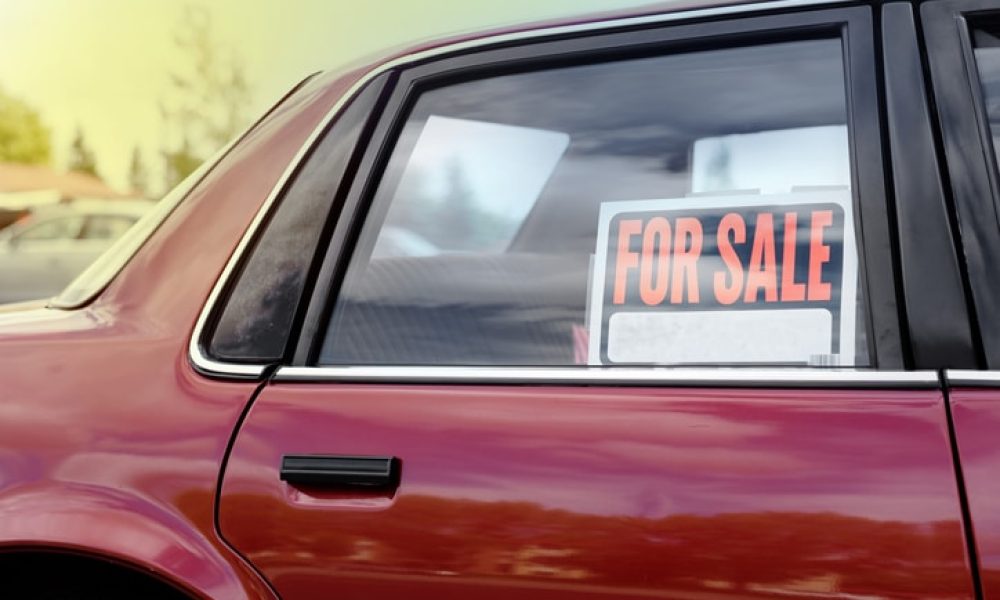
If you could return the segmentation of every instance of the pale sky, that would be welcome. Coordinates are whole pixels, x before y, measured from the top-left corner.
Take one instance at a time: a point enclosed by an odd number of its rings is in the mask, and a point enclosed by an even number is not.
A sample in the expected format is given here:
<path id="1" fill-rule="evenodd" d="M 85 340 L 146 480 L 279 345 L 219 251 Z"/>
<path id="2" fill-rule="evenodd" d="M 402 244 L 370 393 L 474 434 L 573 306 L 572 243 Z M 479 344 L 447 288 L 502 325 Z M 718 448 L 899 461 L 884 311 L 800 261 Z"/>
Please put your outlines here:
<path id="1" fill-rule="evenodd" d="M 96 154 L 100 172 L 112 186 L 124 188 L 132 147 L 138 144 L 151 168 L 155 190 L 159 183 L 158 150 L 165 133 L 156 102 L 170 91 L 168 72 L 183 69 L 183 57 L 171 39 L 186 4 L 205 7 L 211 16 L 214 35 L 220 46 L 233 50 L 243 61 L 253 90 L 252 117 L 260 114 L 297 82 L 310 73 L 350 63 L 395 46 L 457 32 L 647 4 L 642 0 L 410 0 L 193 0 L 189 2 L 161 0 L 0 0 L 0 87 L 36 108 L 52 132 L 55 166 L 64 168 L 68 147 L 78 124 Z"/>

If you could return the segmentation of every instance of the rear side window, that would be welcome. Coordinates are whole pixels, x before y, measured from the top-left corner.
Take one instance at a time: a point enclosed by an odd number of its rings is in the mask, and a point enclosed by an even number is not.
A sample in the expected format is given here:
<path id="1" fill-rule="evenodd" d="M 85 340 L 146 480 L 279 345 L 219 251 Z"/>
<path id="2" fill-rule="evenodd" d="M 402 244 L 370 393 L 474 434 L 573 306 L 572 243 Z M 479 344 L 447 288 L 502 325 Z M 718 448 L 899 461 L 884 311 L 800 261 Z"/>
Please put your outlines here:
<path id="1" fill-rule="evenodd" d="M 338 116 L 298 173 L 255 244 L 255 250 L 245 263 L 228 300 L 213 327 L 206 350 L 215 359 L 236 362 L 263 362 L 279 360 L 282 356 L 301 295 L 306 286 L 308 272 L 332 204 L 336 205 L 338 192 L 356 147 L 385 83 L 380 79 L 370 83 L 354 97 Z"/>
<path id="2" fill-rule="evenodd" d="M 860 279 L 842 43 L 839 39 L 819 39 L 685 53 L 505 75 L 432 89 L 420 95 L 399 135 L 343 279 L 319 357 L 325 365 L 756 365 L 867 366 L 869 357 Z"/>

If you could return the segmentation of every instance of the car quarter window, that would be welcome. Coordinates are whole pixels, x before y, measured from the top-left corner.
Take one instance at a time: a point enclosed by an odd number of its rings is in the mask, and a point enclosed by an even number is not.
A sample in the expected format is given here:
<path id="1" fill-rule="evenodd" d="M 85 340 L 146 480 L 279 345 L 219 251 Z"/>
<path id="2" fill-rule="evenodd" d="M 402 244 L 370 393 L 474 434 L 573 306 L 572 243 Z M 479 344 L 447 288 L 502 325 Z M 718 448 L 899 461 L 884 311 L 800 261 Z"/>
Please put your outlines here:
<path id="1" fill-rule="evenodd" d="M 858 214 L 842 39 L 829 37 L 704 49 L 485 77 L 424 89 L 410 109 L 378 185 L 336 298 L 317 362 L 322 365 L 731 365 L 872 366 L 859 255 Z"/>
<path id="2" fill-rule="evenodd" d="M 384 79 L 379 79 L 366 85 L 337 117 L 318 146 L 295 176 L 256 243 L 254 251 L 244 264 L 227 302 L 222 308 L 205 347 L 209 355 L 215 359 L 236 362 L 258 362 L 279 360 L 283 355 L 293 319 L 332 203 L 338 199 L 338 193 L 364 129 L 383 89 Z"/>

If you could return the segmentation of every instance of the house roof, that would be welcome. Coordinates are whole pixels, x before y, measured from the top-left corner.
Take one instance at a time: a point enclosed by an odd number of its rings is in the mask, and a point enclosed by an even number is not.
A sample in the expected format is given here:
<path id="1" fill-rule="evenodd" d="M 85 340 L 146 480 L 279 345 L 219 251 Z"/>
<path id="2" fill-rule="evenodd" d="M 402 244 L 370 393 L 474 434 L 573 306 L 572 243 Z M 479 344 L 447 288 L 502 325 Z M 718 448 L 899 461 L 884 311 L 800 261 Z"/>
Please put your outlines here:
<path id="1" fill-rule="evenodd" d="M 7 193 L 52 190 L 57 191 L 62 199 L 84 198 L 135 198 L 135 193 L 123 193 L 112 188 L 97 177 L 83 173 L 57 171 L 47 166 L 10 163 L 0 163 L 0 193 Z"/>

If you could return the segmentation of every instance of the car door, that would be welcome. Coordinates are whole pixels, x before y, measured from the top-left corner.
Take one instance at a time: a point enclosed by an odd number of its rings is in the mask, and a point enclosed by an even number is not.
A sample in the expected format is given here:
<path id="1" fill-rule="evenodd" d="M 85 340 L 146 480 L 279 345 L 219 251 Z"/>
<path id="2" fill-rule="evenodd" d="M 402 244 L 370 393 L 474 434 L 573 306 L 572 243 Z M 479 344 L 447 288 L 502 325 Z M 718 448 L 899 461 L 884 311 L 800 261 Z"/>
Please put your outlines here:
<path id="1" fill-rule="evenodd" d="M 608 598 L 973 598 L 974 584 L 945 400 L 935 368 L 973 365 L 971 336 L 934 153 L 919 69 L 893 69 L 880 81 L 876 55 L 896 53 L 920 65 L 913 15 L 908 8 L 884 15 L 895 27 L 877 49 L 871 7 L 760 13 L 754 7 L 695 12 L 515 35 L 416 56 L 373 77 L 295 172 L 248 257 L 235 258 L 229 298 L 199 323 L 192 354 L 196 365 L 213 376 L 268 376 L 246 413 L 223 467 L 218 516 L 221 534 L 287 598 L 469 597 Z M 927 276 L 942 289 L 930 300 L 910 288 Z M 938 184 L 912 188 L 898 173 L 916 173 Z M 887 197 L 886 181 L 913 197 Z"/>
<path id="2" fill-rule="evenodd" d="M 1000 230 L 998 226 L 997 163 L 998 86 L 1000 82 L 1000 31 L 996 26 L 1000 13 L 1000 3 L 984 1 L 929 2 L 921 11 L 944 148 L 947 154 L 952 194 L 957 213 L 956 227 L 961 235 L 968 287 L 980 336 L 979 370 L 952 370 L 947 373 L 957 443 L 975 540 L 984 598 L 1000 598 L 1000 494 L 995 477 L 1000 465 L 1000 447 L 995 434 L 1000 418 L 1000 294 L 996 274 L 996 258 L 1000 253 Z"/>

